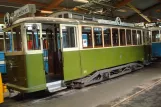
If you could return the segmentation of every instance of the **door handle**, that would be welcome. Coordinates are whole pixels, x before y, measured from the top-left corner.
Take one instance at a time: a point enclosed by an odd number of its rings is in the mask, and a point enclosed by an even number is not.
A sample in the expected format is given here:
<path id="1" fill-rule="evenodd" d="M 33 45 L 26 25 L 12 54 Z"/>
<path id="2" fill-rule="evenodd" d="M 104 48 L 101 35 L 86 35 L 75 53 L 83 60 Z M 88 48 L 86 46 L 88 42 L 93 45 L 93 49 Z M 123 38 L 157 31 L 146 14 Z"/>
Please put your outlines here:
<path id="1" fill-rule="evenodd" d="M 10 68 L 15 68 L 19 66 L 12 66 L 11 64 Z"/>

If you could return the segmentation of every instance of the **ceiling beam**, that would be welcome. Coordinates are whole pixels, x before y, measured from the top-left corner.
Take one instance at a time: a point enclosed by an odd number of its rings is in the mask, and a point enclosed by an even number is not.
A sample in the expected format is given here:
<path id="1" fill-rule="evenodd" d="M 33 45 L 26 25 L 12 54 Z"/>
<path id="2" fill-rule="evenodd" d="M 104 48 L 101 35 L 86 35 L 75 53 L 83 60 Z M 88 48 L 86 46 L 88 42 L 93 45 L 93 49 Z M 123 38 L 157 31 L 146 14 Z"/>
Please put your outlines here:
<path id="1" fill-rule="evenodd" d="M 114 7 L 115 7 L 119 8 L 124 6 L 133 0 L 124 0 L 122 1 L 121 1 L 114 5 Z"/>
<path id="2" fill-rule="evenodd" d="M 49 5 L 42 9 L 45 10 L 53 10 L 53 9 L 58 7 L 64 0 L 52 0 L 52 1 Z"/>
<path id="3" fill-rule="evenodd" d="M 137 13 L 148 22 L 152 22 L 151 21 L 148 17 L 143 14 L 141 14 L 143 13 L 132 5 L 133 4 L 128 3 L 127 5 L 133 10 Z"/>
<path id="4" fill-rule="evenodd" d="M 149 10 L 152 10 L 156 8 L 160 8 L 161 4 L 161 3 L 158 3 L 154 5 L 145 9 L 146 10 L 142 10 L 142 13 L 146 14 L 144 13 L 149 12 L 151 11 Z M 130 19 L 135 19 L 137 16 L 138 18 L 138 14 L 136 13 L 132 15 L 127 18 L 127 19 L 132 20 Z"/>
<path id="5" fill-rule="evenodd" d="M 10 0 L 2 1 L 0 0 L 0 2 L 4 2 L 9 3 L 7 2 L 13 3 L 25 5 L 28 4 L 34 4 L 38 6 L 44 7 L 48 5 L 47 4 L 34 1 L 28 0 Z"/>

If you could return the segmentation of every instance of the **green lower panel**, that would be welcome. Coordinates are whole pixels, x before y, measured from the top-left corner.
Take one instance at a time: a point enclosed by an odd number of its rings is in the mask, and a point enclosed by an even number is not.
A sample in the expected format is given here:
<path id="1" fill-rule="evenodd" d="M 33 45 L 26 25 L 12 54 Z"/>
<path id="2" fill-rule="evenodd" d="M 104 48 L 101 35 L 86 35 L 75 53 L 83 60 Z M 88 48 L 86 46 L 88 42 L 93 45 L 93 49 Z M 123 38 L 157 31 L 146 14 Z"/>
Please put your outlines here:
<path id="1" fill-rule="evenodd" d="M 26 88 L 31 89 L 28 91 L 37 91 L 46 89 L 46 83 L 45 74 L 43 66 L 43 58 L 42 54 L 28 54 L 30 55 L 26 55 L 26 61 L 27 75 L 27 79 L 28 87 Z"/>
<path id="2" fill-rule="evenodd" d="M 82 68 L 83 76 L 85 76 L 93 72 L 94 71 L 102 69 L 107 68 L 124 64 L 137 61 L 143 61 L 144 59 L 144 50 L 143 46 L 134 46 L 130 47 L 120 47 L 112 48 L 89 50 L 85 50 L 81 51 L 81 64 Z"/>
<path id="3" fill-rule="evenodd" d="M 129 47 L 121 47 L 107 48 L 97 49 L 81 50 L 79 55 L 79 51 L 75 52 L 77 51 L 64 52 L 64 77 L 65 81 L 66 81 L 82 77 L 83 76 L 85 76 L 93 72 L 94 71 L 102 69 L 107 68 L 124 64 L 137 61 L 143 61 L 144 59 L 144 46 L 131 46 Z M 81 61 L 81 65 L 80 63 Z"/>
<path id="4" fill-rule="evenodd" d="M 73 51 L 71 52 L 65 52 L 63 53 L 64 59 L 64 79 L 67 80 L 71 80 L 76 79 L 81 77 L 81 68 L 80 64 L 81 66 L 80 61 L 80 55 L 79 51 Z"/>

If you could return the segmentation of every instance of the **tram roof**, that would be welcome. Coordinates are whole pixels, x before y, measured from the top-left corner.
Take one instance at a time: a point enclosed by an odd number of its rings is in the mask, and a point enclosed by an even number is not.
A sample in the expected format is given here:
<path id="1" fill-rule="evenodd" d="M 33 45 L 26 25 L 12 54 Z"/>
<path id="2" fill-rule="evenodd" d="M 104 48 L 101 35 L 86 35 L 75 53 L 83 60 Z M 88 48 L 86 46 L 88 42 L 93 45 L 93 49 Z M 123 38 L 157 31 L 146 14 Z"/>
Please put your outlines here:
<path id="1" fill-rule="evenodd" d="M 159 27 L 150 27 L 147 29 L 152 30 L 161 30 L 161 28 Z"/>
<path id="2" fill-rule="evenodd" d="M 142 29 L 144 28 L 136 27 L 131 27 L 127 26 L 129 27 L 125 26 L 114 25 L 99 23 L 96 21 L 92 21 L 80 20 L 76 19 L 62 18 L 48 17 L 27 17 L 25 18 L 21 18 L 16 20 L 13 24 L 14 25 L 21 23 L 54 23 L 52 22 L 56 23 L 71 24 L 82 24 L 91 25 L 89 24 L 94 25 L 99 25 L 99 26 L 103 25 L 113 27 L 125 27 L 123 28 L 127 27 L 125 28 L 131 28 Z"/>

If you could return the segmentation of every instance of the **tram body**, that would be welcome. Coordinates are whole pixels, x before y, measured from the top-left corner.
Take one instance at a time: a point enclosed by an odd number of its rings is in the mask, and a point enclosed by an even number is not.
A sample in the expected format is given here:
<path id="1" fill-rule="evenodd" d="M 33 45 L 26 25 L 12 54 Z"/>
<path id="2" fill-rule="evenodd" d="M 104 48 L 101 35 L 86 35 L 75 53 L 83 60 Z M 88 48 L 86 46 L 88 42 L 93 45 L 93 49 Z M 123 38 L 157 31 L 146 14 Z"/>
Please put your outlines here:
<path id="1" fill-rule="evenodd" d="M 149 60 L 150 55 L 149 50 L 150 45 L 147 39 L 148 31 L 145 29 L 130 27 L 113 26 L 91 21 L 82 21 L 78 20 L 70 19 L 47 17 L 29 17 L 27 18 L 22 18 L 15 21 L 11 27 L 4 29 L 5 33 L 5 54 L 7 70 L 7 74 L 9 79 L 7 85 L 9 89 L 13 89 L 17 90 L 21 92 L 28 93 L 47 89 L 51 92 L 53 92 L 64 89 L 69 85 L 81 85 L 83 80 L 86 85 L 90 84 L 121 75 L 131 72 L 136 66 L 145 61 Z M 12 47 L 9 46 L 6 38 L 8 35 L 11 31 L 12 39 Z M 8 50 L 11 48 L 12 51 Z"/>
<path id="2" fill-rule="evenodd" d="M 151 44 L 152 52 L 152 56 L 153 58 L 157 58 L 161 57 L 161 28 L 159 27 L 151 27 L 150 29 L 149 27 L 151 37 L 152 45 Z"/>

